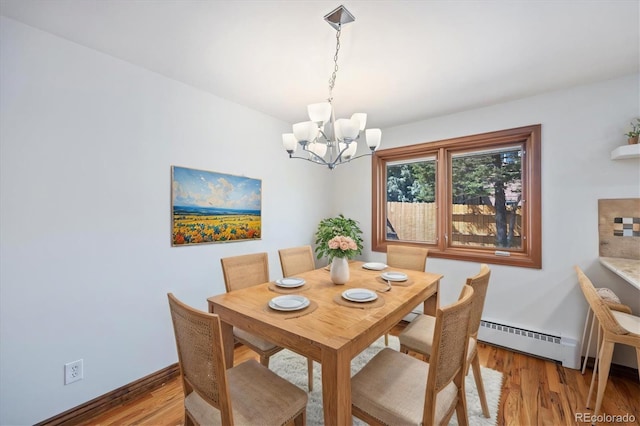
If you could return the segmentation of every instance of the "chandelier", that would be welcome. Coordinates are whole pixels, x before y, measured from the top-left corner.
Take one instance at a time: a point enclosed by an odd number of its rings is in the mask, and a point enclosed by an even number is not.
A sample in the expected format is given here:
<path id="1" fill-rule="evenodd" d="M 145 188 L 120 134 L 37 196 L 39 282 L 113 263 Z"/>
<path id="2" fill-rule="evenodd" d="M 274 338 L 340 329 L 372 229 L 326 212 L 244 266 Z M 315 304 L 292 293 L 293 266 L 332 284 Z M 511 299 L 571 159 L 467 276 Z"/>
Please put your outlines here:
<path id="1" fill-rule="evenodd" d="M 334 69 L 329 81 L 329 95 L 327 101 L 308 105 L 307 109 L 310 121 L 296 123 L 292 127 L 293 133 L 282 134 L 283 145 L 290 158 L 301 159 L 326 166 L 332 170 L 339 165 L 350 162 L 351 160 L 371 155 L 380 146 L 381 134 L 381 129 L 365 129 L 367 117 L 367 113 L 355 113 L 349 118 L 341 118 L 336 120 L 333 105 L 333 90 L 338 69 L 338 55 L 340 48 L 341 25 L 355 21 L 354 16 L 342 5 L 323 17 L 336 31 L 336 47 L 334 57 Z M 369 152 L 356 156 L 357 141 L 360 137 L 361 131 L 365 133 Z M 293 156 L 299 144 L 303 152 L 303 156 Z"/>

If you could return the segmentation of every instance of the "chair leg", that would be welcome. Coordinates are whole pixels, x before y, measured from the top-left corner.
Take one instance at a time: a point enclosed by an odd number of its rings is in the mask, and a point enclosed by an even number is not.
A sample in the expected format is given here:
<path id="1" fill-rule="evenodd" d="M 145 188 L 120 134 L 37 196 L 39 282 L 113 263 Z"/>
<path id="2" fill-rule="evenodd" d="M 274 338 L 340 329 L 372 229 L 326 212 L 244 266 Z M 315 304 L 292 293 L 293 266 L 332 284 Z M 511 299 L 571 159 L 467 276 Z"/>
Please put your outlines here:
<path id="1" fill-rule="evenodd" d="M 261 354 L 260 357 L 260 363 L 264 366 L 268 368 L 269 366 L 269 356 L 267 356 L 263 354 Z"/>
<path id="2" fill-rule="evenodd" d="M 594 411 L 594 417 L 597 417 L 603 400 L 605 390 L 608 380 L 609 371 L 613 353 L 614 346 L 613 342 L 604 341 L 602 344 L 601 353 L 599 362 L 600 366 L 598 378 L 598 387 L 596 399 L 596 405 Z"/>
<path id="3" fill-rule="evenodd" d="M 582 374 L 584 374 L 585 373 L 588 357 L 593 332 L 593 328 L 596 321 L 595 315 L 593 315 L 591 320 L 591 324 L 589 334 L 586 350 L 584 354 L 584 358 L 582 370 Z M 589 310 L 587 314 L 587 319 L 589 318 L 589 314 L 591 311 Z M 585 322 L 585 333 L 587 328 L 587 327 Z M 584 341 L 584 337 L 583 335 L 583 339 Z M 582 349 L 581 352 L 582 354 Z"/>
<path id="4" fill-rule="evenodd" d="M 587 309 L 587 313 L 585 319 L 583 330 L 582 340 L 581 341 L 580 354 L 583 354 L 584 345 L 586 337 L 586 334 L 588 326 L 588 322 L 591 310 L 588 305 Z"/>
<path id="5" fill-rule="evenodd" d="M 479 360 L 477 350 L 471 362 L 474 377 L 478 393 L 482 408 L 483 414 L 486 418 L 490 418 L 490 414 L 486 398 L 485 390 L 483 385 L 483 381 L 481 375 Z"/>
<path id="6" fill-rule="evenodd" d="M 467 406 L 466 401 L 466 397 L 464 393 L 464 387 L 463 387 L 459 396 L 458 401 L 456 405 L 456 414 L 459 426 L 469 426 Z M 464 376 L 462 379 L 464 380 Z"/>
<path id="7" fill-rule="evenodd" d="M 400 352 L 403 353 L 408 354 L 408 349 L 409 351 L 408 347 L 402 344 L 400 346 Z"/>
<path id="8" fill-rule="evenodd" d="M 294 418 L 294 425 L 297 426 L 305 426 L 306 424 L 306 410 L 303 410 L 298 416 Z"/>
<path id="9" fill-rule="evenodd" d="M 389 344 L 389 340 L 388 333 L 384 335 L 384 340 L 385 346 L 388 346 Z"/>
<path id="10" fill-rule="evenodd" d="M 309 392 L 313 392 L 313 361 L 311 358 L 307 358 L 308 370 L 308 386 Z"/>
<path id="11" fill-rule="evenodd" d="M 185 409 L 184 420 L 184 426 L 196 426 L 196 424 L 193 420 L 188 414 Z"/>
<path id="12" fill-rule="evenodd" d="M 589 408 L 590 403 L 593 392 L 595 380 L 596 375 L 597 375 L 599 360 L 601 345 L 601 328 L 598 326 L 597 347 L 596 354 L 594 363 L 594 367 L 592 373 L 592 377 L 588 394 L 586 404 L 586 408 Z"/>

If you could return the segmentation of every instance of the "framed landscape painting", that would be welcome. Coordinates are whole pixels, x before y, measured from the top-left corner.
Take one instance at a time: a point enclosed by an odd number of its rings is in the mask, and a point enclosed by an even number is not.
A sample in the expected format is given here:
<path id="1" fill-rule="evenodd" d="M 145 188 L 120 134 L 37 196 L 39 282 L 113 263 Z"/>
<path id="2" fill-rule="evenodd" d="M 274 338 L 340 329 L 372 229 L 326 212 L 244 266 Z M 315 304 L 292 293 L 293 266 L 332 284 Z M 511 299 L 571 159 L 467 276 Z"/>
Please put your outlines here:
<path id="1" fill-rule="evenodd" d="M 172 210 L 172 246 L 177 246 L 261 239 L 261 180 L 238 176 L 174 166 L 172 166 L 172 186 L 171 190 Z"/>

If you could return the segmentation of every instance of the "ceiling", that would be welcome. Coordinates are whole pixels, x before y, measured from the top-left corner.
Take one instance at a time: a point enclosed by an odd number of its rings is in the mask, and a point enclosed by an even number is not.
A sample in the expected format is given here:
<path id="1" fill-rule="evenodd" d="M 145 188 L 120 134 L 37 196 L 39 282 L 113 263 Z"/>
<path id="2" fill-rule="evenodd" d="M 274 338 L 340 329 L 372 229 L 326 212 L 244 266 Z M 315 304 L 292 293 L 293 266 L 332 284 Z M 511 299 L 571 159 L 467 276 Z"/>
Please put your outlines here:
<path id="1" fill-rule="evenodd" d="M 339 69 L 333 93 L 337 118 L 350 116 L 354 112 L 368 112 L 368 127 L 386 127 L 529 96 L 534 94 L 640 72 L 640 2 L 636 0 L 517 0 L 333 1 L 259 0 L 253 1 L 155 0 L 0 0 L 0 14 L 113 56 L 291 123 L 306 120 L 306 104 L 325 101 L 328 95 L 328 81 L 332 71 L 336 32 L 322 17 L 342 3 L 357 19 L 343 27 L 338 61 Z"/>

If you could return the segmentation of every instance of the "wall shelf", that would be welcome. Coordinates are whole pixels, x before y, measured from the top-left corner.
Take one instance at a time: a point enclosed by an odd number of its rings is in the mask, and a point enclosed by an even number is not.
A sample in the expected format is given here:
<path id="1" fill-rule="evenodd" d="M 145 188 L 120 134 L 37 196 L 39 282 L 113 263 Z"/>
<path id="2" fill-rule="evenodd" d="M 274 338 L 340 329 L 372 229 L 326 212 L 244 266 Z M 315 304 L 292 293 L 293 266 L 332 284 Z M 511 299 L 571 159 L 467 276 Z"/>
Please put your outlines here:
<path id="1" fill-rule="evenodd" d="M 614 149 L 611 153 L 611 159 L 614 160 L 624 159 L 631 158 L 636 158 L 640 157 L 640 144 L 630 144 L 626 145 L 620 146 Z"/>

